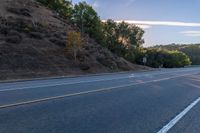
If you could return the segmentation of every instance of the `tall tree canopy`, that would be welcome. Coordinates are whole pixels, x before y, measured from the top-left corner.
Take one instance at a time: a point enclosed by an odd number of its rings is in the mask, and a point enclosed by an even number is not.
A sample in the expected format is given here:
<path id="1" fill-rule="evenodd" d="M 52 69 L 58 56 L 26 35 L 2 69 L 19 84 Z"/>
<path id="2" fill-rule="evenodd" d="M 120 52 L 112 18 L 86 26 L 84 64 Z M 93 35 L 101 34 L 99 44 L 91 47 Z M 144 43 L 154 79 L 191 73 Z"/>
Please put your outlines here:
<path id="1" fill-rule="evenodd" d="M 88 33 L 90 36 L 91 37 L 95 38 L 99 43 L 102 38 L 103 34 L 102 23 L 100 19 L 100 18 L 95 10 L 89 5 L 85 2 L 80 2 L 74 6 L 72 20 L 81 30 L 81 33 Z"/>
<path id="2" fill-rule="evenodd" d="M 71 1 L 67 0 L 38 0 L 39 2 L 45 5 L 51 9 L 55 11 L 61 15 L 63 17 L 70 18 L 72 14 L 72 5 Z"/>
<path id="3" fill-rule="evenodd" d="M 120 56 L 122 56 L 131 61 L 134 62 L 136 61 L 137 55 L 139 51 L 138 51 L 142 46 L 144 42 L 143 36 L 144 32 L 142 29 L 134 25 L 123 22 L 119 23 L 114 22 L 113 20 L 109 19 L 104 24 L 104 33 L 106 42 L 105 46 L 112 51 Z"/>

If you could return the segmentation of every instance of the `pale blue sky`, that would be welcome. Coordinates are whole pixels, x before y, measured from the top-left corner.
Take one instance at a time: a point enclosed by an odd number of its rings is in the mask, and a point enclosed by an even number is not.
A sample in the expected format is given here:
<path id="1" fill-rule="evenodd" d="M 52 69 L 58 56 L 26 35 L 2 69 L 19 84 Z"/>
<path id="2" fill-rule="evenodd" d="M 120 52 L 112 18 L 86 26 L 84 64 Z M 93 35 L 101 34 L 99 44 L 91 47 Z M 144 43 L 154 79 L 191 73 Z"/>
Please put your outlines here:
<path id="1" fill-rule="evenodd" d="M 146 33 L 144 37 L 146 42 L 144 46 L 150 46 L 158 44 L 181 43 L 200 43 L 200 15 L 199 10 L 200 0 L 86 0 L 86 2 L 90 3 L 95 9 L 98 13 L 102 20 L 109 19 L 109 18 L 113 19 L 117 21 L 125 20 L 129 20 L 128 22 L 141 25 L 146 29 L 144 29 Z M 82 0 L 74 0 L 73 2 L 75 3 Z"/>

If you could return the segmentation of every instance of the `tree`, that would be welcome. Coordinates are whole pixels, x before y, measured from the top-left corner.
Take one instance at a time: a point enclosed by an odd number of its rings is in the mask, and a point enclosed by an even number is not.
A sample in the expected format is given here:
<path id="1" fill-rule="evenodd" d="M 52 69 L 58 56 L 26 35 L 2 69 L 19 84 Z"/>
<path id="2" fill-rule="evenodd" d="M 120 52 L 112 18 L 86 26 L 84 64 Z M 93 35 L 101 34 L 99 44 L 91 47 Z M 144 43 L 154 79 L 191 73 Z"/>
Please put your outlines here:
<path id="1" fill-rule="evenodd" d="M 118 24 L 112 20 L 110 19 L 108 20 L 104 23 L 104 38 L 105 42 L 104 46 L 116 54 L 120 56 L 124 56 L 126 50 L 125 45 L 120 44 L 118 38 L 120 37 L 118 37 L 119 35 L 117 34 L 118 30 L 117 32 L 118 28 Z"/>
<path id="2" fill-rule="evenodd" d="M 117 25 L 117 30 L 116 31 L 118 42 L 123 45 L 127 47 L 128 47 L 129 43 L 130 45 L 129 38 L 130 36 L 129 35 L 130 33 L 129 24 L 124 22 L 124 21 L 120 23 Z"/>
<path id="3" fill-rule="evenodd" d="M 164 49 L 171 50 L 177 50 L 182 52 L 189 56 L 189 57 L 191 60 L 193 65 L 200 65 L 200 44 L 171 44 L 167 45 L 162 46 L 164 45 L 162 45 L 154 46 L 154 48 Z"/>
<path id="4" fill-rule="evenodd" d="M 169 51 L 170 59 L 169 57 L 165 63 L 165 67 L 173 68 L 174 67 L 183 67 L 187 65 L 190 65 L 191 63 L 190 59 L 185 53 L 178 51 Z"/>
<path id="5" fill-rule="evenodd" d="M 73 10 L 72 21 L 80 28 L 81 32 L 81 34 L 85 33 L 89 34 L 89 36 L 95 39 L 96 39 L 97 42 L 102 43 L 101 41 L 103 40 L 103 26 L 101 21 L 96 11 L 89 5 L 85 2 L 81 2 L 75 5 Z"/>
<path id="6" fill-rule="evenodd" d="M 135 47 L 139 48 L 142 47 L 142 46 L 144 43 L 145 42 L 143 38 L 144 32 L 145 34 L 144 30 L 139 27 L 135 25 L 132 25 L 132 23 L 129 27 L 130 32 L 129 37 L 130 35 L 130 44 Z"/>
<path id="7" fill-rule="evenodd" d="M 178 51 L 172 51 L 160 49 L 154 49 L 151 48 L 147 49 L 147 50 L 145 54 L 147 55 L 147 64 L 148 66 L 157 68 L 162 66 L 163 67 L 168 68 L 183 67 L 191 64 L 191 62 L 188 56 L 182 52 Z"/>
<path id="8" fill-rule="evenodd" d="M 143 38 L 144 30 L 134 25 L 129 24 L 125 22 L 117 23 L 110 19 L 111 20 L 107 20 L 104 24 L 104 34 L 106 42 L 105 45 L 107 48 L 118 55 L 123 57 L 130 61 L 135 63 L 138 59 L 136 59 L 140 57 L 140 51 L 144 42 Z"/>
<path id="9" fill-rule="evenodd" d="M 74 60 L 76 61 L 77 59 L 77 52 L 80 50 L 81 46 L 81 36 L 80 32 L 70 31 L 72 32 L 68 32 L 67 35 L 68 40 L 67 41 L 66 46 L 66 50 L 73 53 Z"/>
<path id="10" fill-rule="evenodd" d="M 67 0 L 36 0 L 38 1 L 44 5 L 55 11 L 61 16 L 65 18 L 71 18 L 72 12 L 72 5 L 71 1 Z"/>
<path id="11" fill-rule="evenodd" d="M 200 45 L 198 44 L 194 44 L 196 45 L 189 45 L 182 47 L 181 46 L 179 50 L 183 52 L 189 56 L 191 60 L 193 65 L 200 65 Z"/>

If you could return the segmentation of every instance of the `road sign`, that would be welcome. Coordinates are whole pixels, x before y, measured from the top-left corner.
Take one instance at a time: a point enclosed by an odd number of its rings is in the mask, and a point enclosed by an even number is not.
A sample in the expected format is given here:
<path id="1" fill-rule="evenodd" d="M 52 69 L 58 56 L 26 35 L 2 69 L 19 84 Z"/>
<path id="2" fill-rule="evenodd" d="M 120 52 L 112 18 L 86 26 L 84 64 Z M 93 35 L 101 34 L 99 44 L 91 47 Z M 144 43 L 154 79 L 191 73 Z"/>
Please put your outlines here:
<path id="1" fill-rule="evenodd" d="M 143 57 L 143 60 L 144 66 L 147 62 L 147 57 Z"/>

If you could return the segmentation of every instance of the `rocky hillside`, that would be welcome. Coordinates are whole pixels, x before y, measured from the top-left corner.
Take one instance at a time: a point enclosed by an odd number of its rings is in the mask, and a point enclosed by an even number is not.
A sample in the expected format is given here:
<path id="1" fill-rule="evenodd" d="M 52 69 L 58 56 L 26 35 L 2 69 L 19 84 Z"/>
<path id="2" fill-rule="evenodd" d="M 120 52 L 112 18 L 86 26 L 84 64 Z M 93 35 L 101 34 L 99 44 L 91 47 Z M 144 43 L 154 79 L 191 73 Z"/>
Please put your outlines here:
<path id="1" fill-rule="evenodd" d="M 78 60 L 75 62 L 72 57 L 65 52 L 65 46 L 67 38 L 66 33 L 70 31 L 76 30 L 76 28 L 70 24 L 66 20 L 62 20 L 57 14 L 43 6 L 33 0 L 1 0 L 0 3 L 0 79 L 6 79 L 27 78 L 51 76 L 68 75 L 73 75 L 89 73 L 111 72 L 133 70 L 149 69 L 142 66 L 132 64 L 124 59 L 120 58 L 98 44 L 94 40 L 90 38 L 85 35 L 83 44 L 83 48 L 78 52 Z"/>

